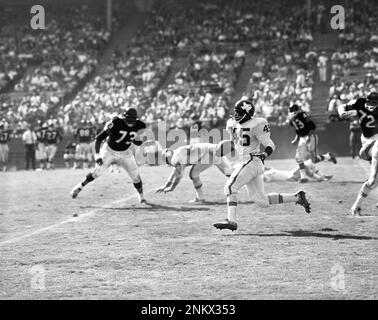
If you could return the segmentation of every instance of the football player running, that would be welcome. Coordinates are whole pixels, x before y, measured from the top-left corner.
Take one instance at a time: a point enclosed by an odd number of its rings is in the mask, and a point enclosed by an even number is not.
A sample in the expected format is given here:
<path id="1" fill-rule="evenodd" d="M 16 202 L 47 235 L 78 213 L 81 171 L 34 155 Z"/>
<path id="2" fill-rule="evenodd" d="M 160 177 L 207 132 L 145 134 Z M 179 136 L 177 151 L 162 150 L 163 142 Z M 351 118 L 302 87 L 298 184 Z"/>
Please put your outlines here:
<path id="1" fill-rule="evenodd" d="M 291 194 L 275 193 L 265 194 L 263 181 L 264 163 L 265 158 L 271 155 L 275 148 L 274 144 L 270 137 L 270 129 L 266 119 L 254 117 L 255 108 L 250 100 L 242 99 L 235 103 L 234 112 L 234 118 L 236 123 L 233 129 L 232 138 L 235 144 L 236 151 L 241 157 L 241 162 L 237 164 L 234 171 L 224 187 L 224 191 L 227 198 L 228 214 L 228 218 L 223 222 L 215 223 L 214 228 L 221 229 L 237 230 L 238 226 L 236 220 L 236 216 L 238 200 L 238 192 L 245 184 L 248 192 L 253 198 L 255 203 L 261 207 L 268 207 L 269 205 L 285 203 L 294 203 L 303 206 L 306 212 L 310 214 L 310 204 L 307 200 L 304 191 L 299 191 Z M 260 153 L 260 145 L 264 146 L 264 151 Z"/>
<path id="2" fill-rule="evenodd" d="M 298 142 L 295 158 L 299 166 L 300 170 L 300 178 L 299 182 L 303 183 L 309 181 L 306 177 L 306 168 L 304 162 L 310 158 L 313 163 L 317 163 L 321 161 L 326 160 L 330 161 L 336 164 L 337 162 L 336 158 L 330 153 L 322 154 L 318 154 L 318 138 L 315 132 L 316 126 L 314 122 L 310 118 L 307 113 L 302 110 L 300 106 L 293 104 L 289 109 L 291 116 L 289 121 L 290 125 L 294 127 L 296 134 L 295 138 L 291 141 L 292 145 Z"/>
<path id="3" fill-rule="evenodd" d="M 190 202 L 200 202 L 204 201 L 203 189 L 203 185 L 199 175 L 212 166 L 216 166 L 224 175 L 229 177 L 233 171 L 233 168 L 227 158 L 219 156 L 217 152 L 217 144 L 207 143 L 195 143 L 179 147 L 175 150 L 169 149 L 164 149 L 162 152 L 162 156 L 168 165 L 174 167 L 172 172 L 164 186 L 156 190 L 157 193 L 165 193 L 173 191 L 182 179 L 185 167 L 190 166 L 189 177 L 192 180 L 195 191 L 195 199 Z"/>
<path id="4" fill-rule="evenodd" d="M 362 146 L 359 153 L 361 158 L 370 162 L 371 164 L 371 172 L 369 178 L 362 186 L 356 200 L 349 211 L 353 215 L 361 215 L 361 210 L 363 202 L 374 188 L 376 188 L 378 182 L 377 178 L 378 172 L 378 145 L 376 142 L 378 139 L 378 131 L 377 127 L 378 115 L 378 92 L 372 92 L 365 98 L 361 98 L 355 99 L 346 104 L 340 106 L 338 110 L 339 116 L 343 119 L 350 119 L 354 117 L 358 117 L 362 133 L 361 138 Z"/>
<path id="5" fill-rule="evenodd" d="M 130 108 L 120 116 L 115 116 L 112 120 L 105 124 L 104 128 L 100 133 L 96 135 L 95 142 L 95 156 L 96 166 L 86 177 L 83 181 L 73 188 L 70 194 L 75 199 L 86 185 L 94 180 L 107 170 L 114 163 L 122 167 L 130 176 L 137 191 L 138 197 L 140 203 L 147 203 L 143 194 L 143 187 L 140 173 L 131 149 L 132 144 L 139 146 L 144 142 L 140 140 L 143 129 L 146 128 L 145 123 L 139 120 L 136 109 Z M 106 142 L 102 144 L 103 140 Z"/>

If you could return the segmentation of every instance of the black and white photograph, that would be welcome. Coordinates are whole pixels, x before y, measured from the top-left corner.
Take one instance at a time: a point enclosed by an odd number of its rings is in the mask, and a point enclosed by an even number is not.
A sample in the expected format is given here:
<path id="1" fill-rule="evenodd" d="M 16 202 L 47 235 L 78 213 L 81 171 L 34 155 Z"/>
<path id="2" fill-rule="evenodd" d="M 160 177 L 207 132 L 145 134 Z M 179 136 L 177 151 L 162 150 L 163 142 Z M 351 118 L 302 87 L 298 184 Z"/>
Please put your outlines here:
<path id="1" fill-rule="evenodd" d="M 139 301 L 129 319 L 201 318 L 214 315 L 238 319 L 241 311 L 236 301 L 273 300 L 378 300 L 378 120 L 378 0 L 0 0 L 0 300 L 118 300 Z"/>

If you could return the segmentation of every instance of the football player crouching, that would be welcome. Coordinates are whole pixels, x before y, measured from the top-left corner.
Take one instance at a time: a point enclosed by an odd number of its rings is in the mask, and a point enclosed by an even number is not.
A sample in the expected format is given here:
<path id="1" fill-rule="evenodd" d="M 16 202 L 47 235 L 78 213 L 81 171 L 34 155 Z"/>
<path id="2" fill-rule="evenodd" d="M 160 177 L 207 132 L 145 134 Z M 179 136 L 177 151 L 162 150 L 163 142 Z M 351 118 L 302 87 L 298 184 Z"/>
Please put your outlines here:
<path id="1" fill-rule="evenodd" d="M 136 109 L 130 108 L 120 116 L 115 117 L 105 125 L 102 131 L 96 135 L 95 142 L 95 157 L 96 165 L 94 169 L 88 174 L 84 180 L 72 189 L 71 194 L 72 198 L 76 198 L 85 186 L 107 171 L 112 164 L 117 164 L 127 172 L 131 179 L 137 192 L 138 198 L 140 203 L 147 203 L 144 197 L 142 181 L 136 161 L 130 147 L 134 144 L 138 146 L 142 144 L 141 135 L 144 129 L 146 128 L 145 123 L 139 120 Z"/>
<path id="2" fill-rule="evenodd" d="M 216 166 L 225 176 L 229 177 L 233 171 L 233 167 L 226 157 L 221 157 L 217 144 L 207 143 L 195 143 L 179 147 L 175 150 L 169 149 L 164 149 L 162 152 L 162 157 L 166 163 L 174 168 L 165 185 L 155 191 L 158 193 L 166 193 L 174 190 L 182 179 L 185 168 L 190 166 L 189 177 L 192 181 L 195 191 L 195 199 L 190 202 L 200 202 L 204 201 L 203 189 L 203 185 L 199 175 L 212 166 Z"/>

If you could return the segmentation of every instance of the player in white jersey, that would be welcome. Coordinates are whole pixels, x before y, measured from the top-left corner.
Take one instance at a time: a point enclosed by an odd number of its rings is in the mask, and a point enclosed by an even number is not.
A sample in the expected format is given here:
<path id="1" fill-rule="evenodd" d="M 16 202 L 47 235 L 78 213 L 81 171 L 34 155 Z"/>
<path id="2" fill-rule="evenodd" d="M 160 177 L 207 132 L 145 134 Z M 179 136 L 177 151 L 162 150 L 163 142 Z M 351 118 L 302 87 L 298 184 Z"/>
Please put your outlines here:
<path id="1" fill-rule="evenodd" d="M 266 119 L 254 117 L 254 107 L 251 101 L 247 99 L 241 99 L 235 103 L 234 118 L 236 122 L 232 131 L 232 140 L 234 141 L 236 150 L 241 157 L 241 162 L 237 164 L 235 169 L 225 186 L 224 191 L 227 197 L 228 213 L 228 218 L 223 222 L 213 224 L 218 229 L 228 229 L 233 231 L 237 229 L 236 216 L 236 211 L 238 200 L 238 193 L 239 189 L 246 185 L 248 192 L 256 204 L 262 207 L 266 207 L 273 204 L 286 203 L 294 203 L 303 206 L 306 212 L 310 214 L 310 205 L 306 198 L 304 190 L 291 194 L 275 193 L 265 194 L 263 181 L 264 163 L 265 158 L 273 153 L 275 146 L 270 137 L 270 129 Z M 260 153 L 260 145 L 263 145 L 264 151 Z"/>
<path id="2" fill-rule="evenodd" d="M 162 155 L 168 165 L 172 166 L 174 168 L 165 185 L 156 191 L 158 193 L 164 193 L 173 191 L 182 179 L 185 167 L 191 166 L 189 176 L 193 183 L 195 190 L 195 199 L 191 202 L 199 202 L 204 200 L 202 182 L 200 178 L 200 174 L 209 168 L 214 165 L 225 175 L 229 177 L 233 171 L 233 168 L 227 158 L 217 156 L 217 144 L 207 143 L 196 143 L 179 147 L 175 150 L 169 149 L 165 149 L 162 151 Z"/>
<path id="3" fill-rule="evenodd" d="M 264 167 L 264 181 L 268 182 L 277 181 L 299 181 L 301 177 L 300 176 L 300 167 L 298 164 L 294 169 L 290 170 L 279 170 L 274 168 Z M 305 173 L 308 177 L 320 182 L 321 181 L 327 181 L 331 179 L 333 175 L 325 175 L 319 171 L 313 163 L 311 159 L 309 159 L 304 162 L 305 169 Z"/>

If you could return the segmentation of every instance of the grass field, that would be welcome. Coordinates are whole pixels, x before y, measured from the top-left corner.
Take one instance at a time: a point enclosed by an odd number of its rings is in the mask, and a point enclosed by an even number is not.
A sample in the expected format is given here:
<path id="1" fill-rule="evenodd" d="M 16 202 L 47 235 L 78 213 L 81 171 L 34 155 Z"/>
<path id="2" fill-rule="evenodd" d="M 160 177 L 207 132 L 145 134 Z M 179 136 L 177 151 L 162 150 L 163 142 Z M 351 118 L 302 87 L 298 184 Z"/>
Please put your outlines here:
<path id="1" fill-rule="evenodd" d="M 248 202 L 247 194 L 242 191 L 238 217 L 239 229 L 235 232 L 215 230 L 211 224 L 226 218 L 226 201 L 222 191 L 225 180 L 215 167 L 202 175 L 208 204 L 192 204 L 187 202 L 193 198 L 193 190 L 186 171 L 186 177 L 173 193 L 162 195 L 153 191 L 164 183 L 170 171 L 168 167 L 141 167 L 145 192 L 150 205 L 141 205 L 137 201 L 133 187 L 125 173 L 110 173 L 91 184 L 73 201 L 69 195 L 70 189 L 85 176 L 85 170 L 60 170 L 40 172 L 16 172 L 0 173 L 0 299 L 267 299 L 378 299 L 378 254 L 377 191 L 372 192 L 361 217 L 348 216 L 348 210 L 367 175 L 368 164 L 361 161 L 343 158 L 337 166 L 330 163 L 320 164 L 319 168 L 335 177 L 330 182 L 299 184 L 292 182 L 266 183 L 266 191 L 293 192 L 302 188 L 308 193 L 313 212 L 308 216 L 301 207 L 292 204 L 272 206 L 263 210 Z M 268 166 L 287 169 L 295 165 L 293 160 L 267 161 Z"/>

